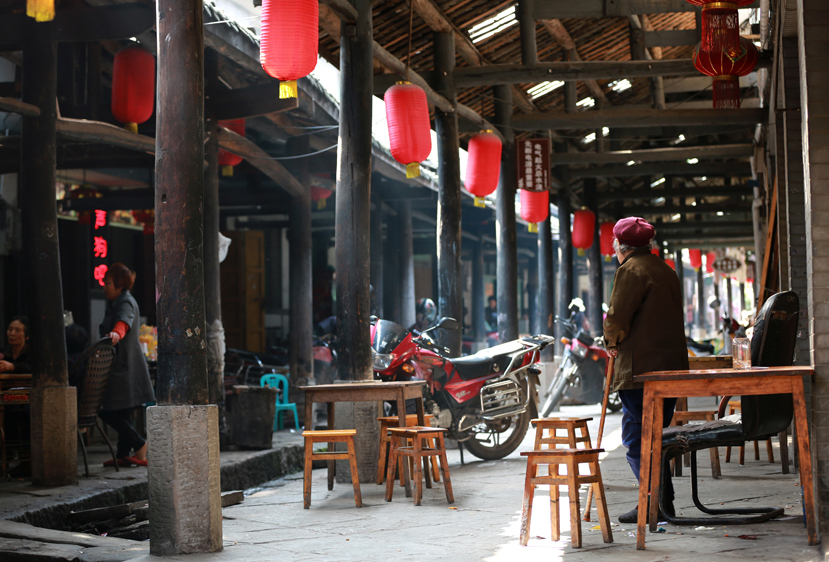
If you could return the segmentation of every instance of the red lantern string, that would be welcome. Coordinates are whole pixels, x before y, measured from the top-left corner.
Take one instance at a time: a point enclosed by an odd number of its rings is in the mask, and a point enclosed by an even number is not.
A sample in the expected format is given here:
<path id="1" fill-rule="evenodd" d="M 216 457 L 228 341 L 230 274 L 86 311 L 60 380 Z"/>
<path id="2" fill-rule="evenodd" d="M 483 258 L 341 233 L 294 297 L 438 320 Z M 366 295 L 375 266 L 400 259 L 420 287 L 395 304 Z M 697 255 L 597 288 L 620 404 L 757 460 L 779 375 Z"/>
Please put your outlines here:
<path id="1" fill-rule="evenodd" d="M 425 91 L 418 86 L 407 82 L 399 82 L 386 91 L 384 98 L 390 141 L 390 146 L 393 157 L 399 162 L 407 166 L 406 177 L 412 178 L 420 176 L 419 164 L 428 157 L 431 151 L 431 130 L 427 100 Z"/>
<path id="2" fill-rule="evenodd" d="M 600 224 L 600 250 L 602 255 L 605 256 L 605 261 L 611 261 L 612 257 L 615 253 L 612 242 L 614 237 L 613 233 L 613 229 L 615 225 L 615 222 L 604 222 Z"/>
<path id="3" fill-rule="evenodd" d="M 221 172 L 223 176 L 233 176 L 233 167 L 241 163 L 243 158 L 231 152 L 220 148 L 218 154 L 218 163 L 221 167 Z M 245 119 L 236 119 L 234 120 L 219 121 L 218 125 L 228 129 L 244 137 L 245 135 Z"/>
<path id="4" fill-rule="evenodd" d="M 702 254 L 700 249 L 689 249 L 689 261 L 692 268 L 697 271 L 701 268 L 702 264 Z"/>
<path id="5" fill-rule="evenodd" d="M 739 40 L 741 49 L 738 55 L 732 56 L 722 51 L 711 52 L 702 50 L 699 43 L 695 49 L 693 56 L 694 67 L 702 73 L 713 77 L 713 108 L 723 108 L 738 109 L 740 105 L 740 94 L 739 77 L 747 75 L 755 68 L 758 58 L 758 52 L 753 42 L 740 36 Z"/>
<path id="6" fill-rule="evenodd" d="M 492 130 L 484 130 L 470 138 L 468 146 L 468 156 L 466 172 L 465 185 L 468 192 L 475 196 L 475 206 L 484 208 L 484 197 L 491 194 L 497 188 L 500 172 L 502 144 L 498 136 L 494 134 Z"/>
<path id="7" fill-rule="evenodd" d="M 125 124 L 125 128 L 137 134 L 137 125 L 146 121 L 152 116 L 155 96 L 155 61 L 153 55 L 145 49 L 137 45 L 133 45 L 120 50 L 114 57 L 112 80 L 112 114 L 120 122 Z"/>
<path id="8" fill-rule="evenodd" d="M 584 255 L 584 250 L 593 246 L 596 217 L 592 210 L 585 209 L 575 211 L 572 229 L 572 246 L 578 250 L 578 255 Z"/>
<path id="9" fill-rule="evenodd" d="M 549 215 L 549 191 L 540 191 L 536 192 L 523 189 L 519 189 L 520 205 L 520 217 L 530 223 L 537 223 L 546 220 Z"/>
<path id="10" fill-rule="evenodd" d="M 267 74 L 280 80 L 280 98 L 297 98 L 296 80 L 306 76 L 313 71 L 317 63 L 319 34 L 319 4 L 317 0 L 263 0 L 261 10 L 260 63 Z"/>

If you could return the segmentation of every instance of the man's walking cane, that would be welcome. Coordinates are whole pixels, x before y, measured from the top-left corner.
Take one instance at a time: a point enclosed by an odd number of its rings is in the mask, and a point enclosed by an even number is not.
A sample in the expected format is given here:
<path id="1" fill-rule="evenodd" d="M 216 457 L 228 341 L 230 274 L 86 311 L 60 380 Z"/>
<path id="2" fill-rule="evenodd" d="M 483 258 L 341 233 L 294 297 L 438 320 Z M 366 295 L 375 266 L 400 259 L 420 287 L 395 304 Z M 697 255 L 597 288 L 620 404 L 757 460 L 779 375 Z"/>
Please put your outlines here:
<path id="1" fill-rule="evenodd" d="M 606 412 L 609 399 L 609 395 L 615 366 L 615 357 L 609 356 L 606 369 L 606 377 L 598 435 L 596 448 L 601 448 Z M 591 521 L 590 514 L 593 498 L 593 486 L 591 485 L 588 491 L 587 501 L 583 517 L 583 521 Z"/>

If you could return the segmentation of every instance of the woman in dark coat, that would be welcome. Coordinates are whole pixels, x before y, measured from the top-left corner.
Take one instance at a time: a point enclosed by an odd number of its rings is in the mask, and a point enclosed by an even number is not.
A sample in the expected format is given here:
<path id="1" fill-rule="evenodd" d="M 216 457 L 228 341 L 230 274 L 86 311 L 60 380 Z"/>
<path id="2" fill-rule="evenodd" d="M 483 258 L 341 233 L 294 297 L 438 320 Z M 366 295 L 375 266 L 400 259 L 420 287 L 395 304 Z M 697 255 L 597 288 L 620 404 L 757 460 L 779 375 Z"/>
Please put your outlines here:
<path id="1" fill-rule="evenodd" d="M 114 263 L 108 270 L 104 278 L 104 292 L 108 303 L 103 321 L 100 326 L 100 337 L 110 337 L 116 348 L 116 355 L 109 376 L 106 390 L 99 416 L 118 433 L 117 457 L 120 466 L 139 465 L 146 466 L 147 443 L 131 424 L 132 409 L 156 401 L 145 359 L 138 340 L 139 324 L 139 309 L 130 291 L 134 283 L 135 273 L 121 263 Z M 110 459 L 105 465 L 113 464 Z"/>
<path id="2" fill-rule="evenodd" d="M 28 321 L 26 317 L 22 316 L 16 316 L 9 324 L 6 334 L 7 338 L 2 357 L 0 359 L 0 372 L 11 373 L 32 373 L 30 362 L 28 340 Z"/>

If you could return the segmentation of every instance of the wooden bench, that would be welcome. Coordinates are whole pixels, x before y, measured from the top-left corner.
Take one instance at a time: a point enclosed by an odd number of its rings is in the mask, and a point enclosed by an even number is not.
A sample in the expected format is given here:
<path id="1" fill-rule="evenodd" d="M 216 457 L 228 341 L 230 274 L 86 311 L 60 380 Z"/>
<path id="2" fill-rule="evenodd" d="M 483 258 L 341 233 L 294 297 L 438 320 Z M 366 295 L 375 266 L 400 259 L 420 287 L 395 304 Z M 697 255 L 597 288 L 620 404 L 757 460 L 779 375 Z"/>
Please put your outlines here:
<path id="1" fill-rule="evenodd" d="M 324 460 L 332 464 L 334 460 L 349 460 L 356 507 L 362 507 L 361 493 L 356 458 L 354 439 L 357 430 L 309 430 L 302 433 L 305 440 L 305 459 L 303 496 L 305 509 L 310 508 L 311 498 L 312 467 L 314 460 Z M 329 451 L 321 452 L 314 452 L 313 447 L 314 443 L 328 442 Z M 347 452 L 337 452 L 332 450 L 333 443 L 344 442 L 347 446 Z M 328 489 L 332 491 L 334 482 L 334 471 L 329 468 L 328 475 Z"/>
<path id="2" fill-rule="evenodd" d="M 444 435 L 447 429 L 419 426 L 411 427 L 392 427 L 388 429 L 391 436 L 391 448 L 388 469 L 386 479 L 386 488 L 385 501 L 391 501 L 395 484 L 395 471 L 397 463 L 402 462 L 405 457 L 411 458 L 414 470 L 413 478 L 415 482 L 414 505 L 421 506 L 423 479 L 425 477 L 427 488 L 431 488 L 431 481 L 428 462 L 428 457 L 438 457 L 448 503 L 453 503 L 454 499 L 445 448 Z M 409 439 L 412 445 L 400 446 L 400 439 Z"/>

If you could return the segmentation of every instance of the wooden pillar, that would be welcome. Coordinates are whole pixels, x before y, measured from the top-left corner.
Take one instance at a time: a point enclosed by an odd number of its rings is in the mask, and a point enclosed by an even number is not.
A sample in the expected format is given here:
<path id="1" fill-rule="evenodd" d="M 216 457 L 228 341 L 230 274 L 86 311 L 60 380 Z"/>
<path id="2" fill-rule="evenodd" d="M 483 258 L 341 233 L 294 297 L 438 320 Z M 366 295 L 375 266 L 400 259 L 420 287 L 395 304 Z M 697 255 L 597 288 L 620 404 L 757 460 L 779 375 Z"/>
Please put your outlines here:
<path id="1" fill-rule="evenodd" d="M 373 376 L 369 335 L 369 295 L 370 273 L 368 264 L 370 259 L 369 237 L 365 231 L 370 221 L 372 97 L 372 24 L 370 0 L 354 0 L 353 4 L 357 10 L 357 24 L 342 23 L 342 34 L 340 40 L 341 101 L 339 131 L 340 147 L 338 155 L 336 213 L 336 257 L 338 328 L 339 349 L 338 364 L 340 378 L 347 380 L 371 380 Z"/>
<path id="2" fill-rule="evenodd" d="M 569 185 L 569 170 L 565 165 L 558 169 L 562 186 L 558 192 L 559 244 L 560 255 L 559 276 L 559 295 L 557 315 L 565 319 L 569 318 L 568 307 L 573 298 L 573 252 L 571 226 L 571 207 Z M 557 143 L 556 152 L 566 152 L 566 146 Z M 557 338 L 562 335 L 561 327 L 557 325 L 556 334 Z M 561 352 L 561 344 L 557 343 L 557 348 Z"/>
<path id="3" fill-rule="evenodd" d="M 416 321 L 416 310 L 414 270 L 413 235 L 411 202 L 404 200 L 397 204 L 398 218 L 396 228 L 399 228 L 399 246 L 398 251 L 399 257 L 398 272 L 395 276 L 400 286 L 399 314 L 401 325 L 405 328 L 410 328 Z"/>
<path id="4" fill-rule="evenodd" d="M 218 406 L 220 434 L 226 440 L 224 371 L 225 337 L 221 314 L 221 295 L 219 249 L 220 216 L 218 147 L 218 121 L 208 114 L 205 120 L 204 217 L 203 234 L 204 256 L 205 313 L 207 334 L 207 357 L 209 402 Z M 205 82 L 209 91 L 212 86 L 218 87 L 218 55 L 214 50 L 208 50 L 205 54 Z"/>
<path id="5" fill-rule="evenodd" d="M 683 324 L 687 321 L 686 309 L 687 305 L 685 292 L 684 273 L 684 269 L 682 261 L 682 248 L 676 248 L 674 255 L 675 266 L 680 286 L 680 298 L 682 305 L 682 312 Z"/>
<path id="6" fill-rule="evenodd" d="M 28 329 L 32 350 L 31 435 L 33 484 L 40 486 L 59 486 L 77 483 L 76 395 L 74 387 L 68 386 L 67 360 L 63 321 L 63 304 L 56 206 L 56 119 L 57 55 L 52 22 L 39 23 L 27 19 L 28 28 L 24 38 L 22 96 L 23 102 L 37 106 L 41 113 L 39 117 L 22 117 L 20 198 L 26 295 L 29 323 Z"/>
<path id="7" fill-rule="evenodd" d="M 158 0 L 157 5 L 157 80 L 155 190 L 156 305 L 158 321 L 158 369 L 156 389 L 157 405 L 147 410 L 151 555 L 156 556 L 221 551 L 222 543 L 218 407 L 209 403 L 206 342 L 205 270 L 203 229 L 205 196 L 204 87 L 204 41 L 202 0 Z"/>
<path id="8" fill-rule="evenodd" d="M 536 255 L 529 258 L 527 268 L 527 283 L 526 287 L 527 299 L 528 329 L 530 333 L 540 333 L 538 314 L 539 284 L 539 257 Z"/>
<path id="9" fill-rule="evenodd" d="M 391 211 L 395 216 L 389 220 L 384 247 L 384 266 L 383 271 L 384 289 L 383 293 L 384 309 L 384 318 L 403 325 L 401 314 L 402 298 L 402 285 L 400 276 L 402 259 L 400 252 L 402 235 L 396 206 Z M 390 211 L 384 211 L 384 215 L 388 215 Z"/>
<path id="10" fill-rule="evenodd" d="M 552 235 L 551 216 L 539 224 L 538 245 L 538 279 L 537 332 L 549 335 L 554 335 L 555 327 L 554 321 L 555 311 L 555 255 L 557 251 L 554 247 Z M 552 361 L 554 353 L 554 347 L 549 345 L 542 355 L 542 361 Z"/>
<path id="11" fill-rule="evenodd" d="M 439 187 L 436 230 L 437 244 L 437 287 L 439 316 L 453 317 L 463 323 L 461 251 L 461 190 L 458 124 L 457 113 L 446 113 L 436 108 L 435 117 L 439 164 Z M 454 33 L 434 33 L 435 90 L 456 106 L 456 92 L 452 78 L 455 65 Z M 450 350 L 450 356 L 461 356 L 462 330 L 438 330 L 438 342 Z"/>
<path id="12" fill-rule="evenodd" d="M 313 326 L 312 263 L 311 198 L 309 164 L 308 158 L 299 158 L 294 161 L 294 172 L 304 189 L 300 195 L 292 197 L 289 221 L 289 265 L 290 325 L 289 360 L 292 387 L 313 384 L 314 379 L 313 360 Z M 310 153 L 310 137 L 306 135 L 293 138 L 289 143 L 293 155 L 301 155 Z M 304 396 L 297 395 L 297 402 L 304 406 Z"/>
<path id="13" fill-rule="evenodd" d="M 698 300 L 697 311 L 697 326 L 702 331 L 706 330 L 706 319 L 707 303 L 705 297 L 705 291 L 703 267 L 702 265 L 696 272 L 697 302 Z"/>
<path id="14" fill-rule="evenodd" d="M 726 275 L 724 277 L 726 285 L 727 307 L 727 318 L 732 319 L 733 317 L 733 298 L 732 281 L 730 276 Z"/>
<path id="15" fill-rule="evenodd" d="M 472 294 L 470 307 L 476 342 L 485 342 L 487 330 L 485 324 L 484 310 L 486 305 L 484 291 L 484 241 L 482 236 L 473 246 L 472 263 Z"/>
<path id="16" fill-rule="evenodd" d="M 538 60 L 536 36 L 536 22 L 533 13 L 534 0 L 519 0 L 516 10 L 516 15 L 519 22 L 520 32 L 521 54 L 522 64 L 526 66 L 532 66 L 537 64 Z"/>
<path id="17" fill-rule="evenodd" d="M 373 208 L 371 212 L 370 231 L 370 279 L 373 292 L 371 305 L 373 314 L 380 318 L 385 318 L 384 313 L 384 254 L 383 223 L 384 217 L 382 201 L 376 193 L 372 193 Z"/>
<path id="18" fill-rule="evenodd" d="M 603 259 L 601 255 L 599 234 L 600 224 L 599 220 L 596 178 L 584 178 L 584 190 L 585 198 L 589 208 L 593 211 L 596 217 L 594 231 L 593 244 L 587 251 L 588 281 L 588 296 L 587 311 L 592 335 L 601 335 L 603 314 L 602 306 L 603 296 L 603 280 L 602 275 Z"/>
<path id="19" fill-rule="evenodd" d="M 500 342 L 512 341 L 518 337 L 517 270 L 517 249 L 515 203 L 516 187 L 514 143 L 514 135 L 510 126 L 510 121 L 513 110 L 511 87 L 502 85 L 493 87 L 495 103 L 495 124 L 506 139 L 503 148 L 499 182 L 497 190 L 496 209 L 497 283 L 498 326 Z"/>

